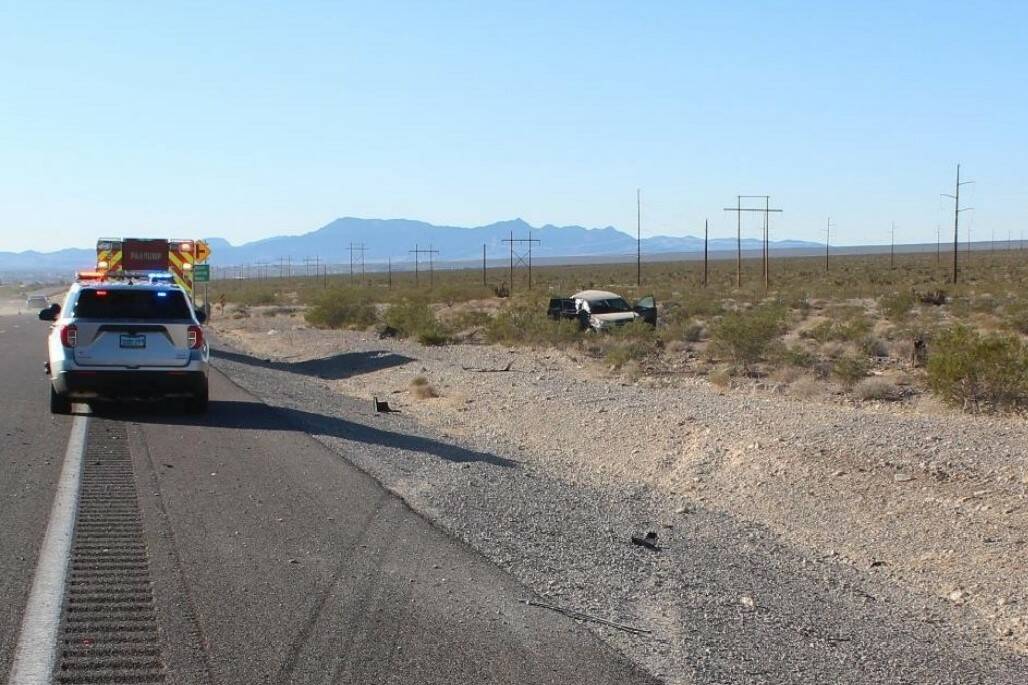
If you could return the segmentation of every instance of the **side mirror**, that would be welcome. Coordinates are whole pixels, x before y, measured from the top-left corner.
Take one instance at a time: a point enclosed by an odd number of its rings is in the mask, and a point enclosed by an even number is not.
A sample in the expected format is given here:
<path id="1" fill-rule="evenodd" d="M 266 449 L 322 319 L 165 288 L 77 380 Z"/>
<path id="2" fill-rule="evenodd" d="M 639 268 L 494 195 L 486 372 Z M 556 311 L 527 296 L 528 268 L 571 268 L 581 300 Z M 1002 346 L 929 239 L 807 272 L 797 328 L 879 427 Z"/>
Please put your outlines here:
<path id="1" fill-rule="evenodd" d="M 195 315 L 198 323 L 203 324 L 207 321 L 207 316 L 206 312 L 202 309 L 195 310 Z"/>
<path id="2" fill-rule="evenodd" d="M 54 303 L 49 307 L 40 311 L 38 316 L 39 320 L 46 321 L 56 321 L 59 316 L 61 309 L 60 305 Z"/>

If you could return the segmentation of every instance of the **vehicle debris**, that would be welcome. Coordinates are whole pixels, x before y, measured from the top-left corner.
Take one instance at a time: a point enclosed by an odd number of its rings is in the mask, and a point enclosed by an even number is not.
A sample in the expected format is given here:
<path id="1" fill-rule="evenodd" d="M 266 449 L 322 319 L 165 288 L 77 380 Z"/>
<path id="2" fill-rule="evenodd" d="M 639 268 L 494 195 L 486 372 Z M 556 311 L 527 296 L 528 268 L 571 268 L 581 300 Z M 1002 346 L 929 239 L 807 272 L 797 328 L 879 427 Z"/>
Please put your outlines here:
<path id="1" fill-rule="evenodd" d="M 506 372 L 511 372 L 514 361 L 510 360 L 503 368 L 476 368 L 461 365 L 462 370 L 481 373 Z"/>
<path id="2" fill-rule="evenodd" d="M 377 413 L 399 413 L 400 410 L 391 408 L 387 401 L 379 401 L 377 397 L 373 396 L 373 401 L 374 411 Z"/>
<path id="3" fill-rule="evenodd" d="M 561 613 L 572 618 L 594 622 L 609 626 L 623 631 L 638 634 L 651 634 L 652 630 L 635 627 L 611 621 L 606 619 L 570 609 L 534 600 L 526 600 L 525 603 L 530 606 L 545 608 Z"/>
<path id="4" fill-rule="evenodd" d="M 645 547 L 655 551 L 661 551 L 662 548 L 657 544 L 658 534 L 654 531 L 647 531 L 644 536 L 632 535 L 631 538 L 631 542 L 636 545 Z"/>

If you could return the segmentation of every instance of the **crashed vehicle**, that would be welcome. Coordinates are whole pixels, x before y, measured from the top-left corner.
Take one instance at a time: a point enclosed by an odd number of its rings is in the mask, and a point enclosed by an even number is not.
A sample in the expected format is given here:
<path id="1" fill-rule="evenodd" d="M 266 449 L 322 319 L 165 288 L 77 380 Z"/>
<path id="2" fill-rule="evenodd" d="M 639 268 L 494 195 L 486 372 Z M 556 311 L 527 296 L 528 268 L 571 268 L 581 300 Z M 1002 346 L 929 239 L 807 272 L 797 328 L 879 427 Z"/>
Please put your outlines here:
<path id="1" fill-rule="evenodd" d="M 575 319 L 579 321 L 582 328 L 597 331 L 605 331 L 641 319 L 647 323 L 655 326 L 657 321 L 657 311 L 654 296 L 643 297 L 635 305 L 631 305 L 621 296 L 611 292 L 596 290 L 586 290 L 577 293 L 568 298 L 551 298 L 548 309 L 548 316 L 553 319 Z"/>

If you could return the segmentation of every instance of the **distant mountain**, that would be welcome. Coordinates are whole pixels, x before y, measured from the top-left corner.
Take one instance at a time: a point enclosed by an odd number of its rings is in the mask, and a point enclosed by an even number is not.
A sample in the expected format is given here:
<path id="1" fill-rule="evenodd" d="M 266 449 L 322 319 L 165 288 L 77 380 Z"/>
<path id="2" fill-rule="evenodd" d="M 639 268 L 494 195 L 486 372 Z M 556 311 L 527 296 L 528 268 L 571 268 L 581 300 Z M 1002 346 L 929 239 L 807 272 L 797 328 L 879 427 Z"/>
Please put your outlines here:
<path id="1" fill-rule="evenodd" d="M 367 219 L 348 217 L 338 219 L 316 230 L 300 235 L 277 236 L 235 246 L 220 238 L 205 238 L 213 248 L 210 262 L 215 265 L 235 265 L 291 259 L 295 264 L 316 256 L 321 262 L 348 263 L 350 258 L 349 245 L 363 245 L 365 260 L 369 263 L 412 259 L 410 252 L 415 248 L 439 250 L 434 259 L 441 261 L 479 259 L 484 244 L 490 259 L 500 258 L 510 250 L 504 239 L 534 237 L 533 256 L 544 258 L 635 255 L 636 243 L 634 236 L 610 226 L 603 228 L 547 225 L 535 228 L 519 218 L 471 228 L 451 226 L 438 226 L 424 222 L 404 219 Z M 26 252 L 18 253 L 0 252 L 0 271 L 31 271 L 74 270 L 91 266 L 95 258 L 93 250 L 67 249 L 52 253 Z M 694 252 L 703 250 L 703 239 L 692 236 L 656 236 L 642 239 L 643 254 Z M 771 249 L 792 249 L 817 247 L 818 243 L 790 240 L 771 242 Z M 711 239 L 709 247 L 711 251 L 736 249 L 735 239 Z M 742 240 L 744 250 L 760 249 L 760 241 L 755 239 Z"/>

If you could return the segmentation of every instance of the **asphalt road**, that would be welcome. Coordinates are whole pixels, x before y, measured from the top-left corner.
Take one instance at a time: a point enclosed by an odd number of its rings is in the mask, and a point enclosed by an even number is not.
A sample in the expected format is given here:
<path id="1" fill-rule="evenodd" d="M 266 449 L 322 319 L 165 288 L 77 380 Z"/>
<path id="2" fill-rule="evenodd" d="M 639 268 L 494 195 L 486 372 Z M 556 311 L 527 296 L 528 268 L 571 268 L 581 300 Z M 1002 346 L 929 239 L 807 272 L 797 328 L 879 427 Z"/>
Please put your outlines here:
<path id="1" fill-rule="evenodd" d="M 524 605 L 531 594 L 503 572 L 411 511 L 403 502 L 272 410 L 214 371 L 210 416 L 192 419 L 171 411 L 114 409 L 90 417 L 90 440 L 97 451 L 127 442 L 140 510 L 165 682 L 176 683 L 645 683 L 653 682 L 582 627 L 560 615 Z M 72 421 L 69 417 L 50 417 L 41 367 L 46 326 L 28 316 L 0 318 L 0 429 L 3 433 L 0 478 L 0 675 L 9 672 Z"/>

